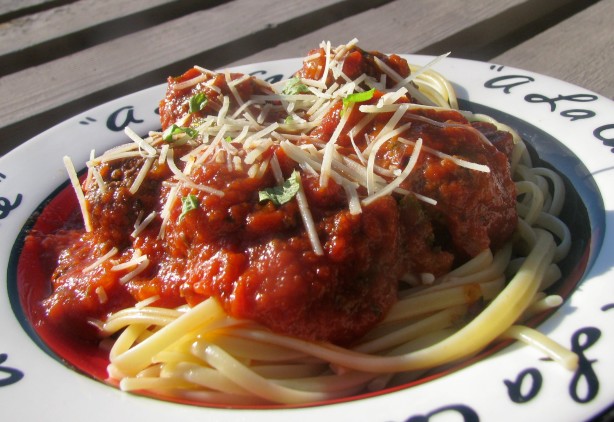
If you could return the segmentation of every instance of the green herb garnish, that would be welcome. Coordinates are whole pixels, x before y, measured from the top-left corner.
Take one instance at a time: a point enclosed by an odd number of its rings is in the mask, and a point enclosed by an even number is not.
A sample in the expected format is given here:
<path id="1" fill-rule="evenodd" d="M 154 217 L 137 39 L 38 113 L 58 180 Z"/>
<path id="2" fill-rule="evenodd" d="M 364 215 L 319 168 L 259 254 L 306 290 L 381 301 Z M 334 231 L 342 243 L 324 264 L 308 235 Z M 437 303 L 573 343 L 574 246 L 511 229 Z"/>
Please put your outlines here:
<path id="1" fill-rule="evenodd" d="M 181 198 L 182 204 L 182 212 L 179 217 L 179 221 L 180 221 L 184 218 L 187 213 L 198 208 L 199 205 L 197 196 L 192 194 L 189 195 Z"/>
<path id="2" fill-rule="evenodd" d="M 306 93 L 310 92 L 308 88 L 305 84 L 301 82 L 301 79 L 297 77 L 293 77 L 288 80 L 282 91 L 282 94 L 289 95 L 294 95 Z"/>
<path id="3" fill-rule="evenodd" d="M 259 200 L 262 201 L 269 200 L 278 206 L 288 202 L 299 192 L 300 184 L 299 173 L 295 170 L 290 176 L 282 185 L 269 188 L 259 191 Z"/>
<path id="4" fill-rule="evenodd" d="M 189 101 L 189 112 L 192 113 L 198 112 L 202 110 L 206 107 L 208 100 L 208 99 L 203 91 L 192 96 Z"/>
<path id="5" fill-rule="evenodd" d="M 173 136 L 179 134 L 184 133 L 190 137 L 193 138 L 198 135 L 198 131 L 192 128 L 186 127 L 180 127 L 175 124 L 169 127 L 163 132 L 162 137 L 164 141 L 169 142 L 173 142 Z"/>
<path id="6" fill-rule="evenodd" d="M 372 90 L 350 94 L 343 99 L 343 108 L 345 111 L 350 104 L 355 103 L 364 102 L 372 99 L 375 91 L 374 87 Z"/>

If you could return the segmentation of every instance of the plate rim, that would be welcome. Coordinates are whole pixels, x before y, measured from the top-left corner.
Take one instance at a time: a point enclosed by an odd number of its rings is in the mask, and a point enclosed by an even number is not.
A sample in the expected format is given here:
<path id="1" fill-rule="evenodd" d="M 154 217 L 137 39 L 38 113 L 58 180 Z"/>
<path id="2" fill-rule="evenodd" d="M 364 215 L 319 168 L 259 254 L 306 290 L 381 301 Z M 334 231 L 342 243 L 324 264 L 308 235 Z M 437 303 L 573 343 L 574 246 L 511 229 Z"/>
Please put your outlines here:
<path id="1" fill-rule="evenodd" d="M 56 136 L 56 132 L 61 132 L 70 124 L 74 124 L 77 120 L 82 119 L 87 115 L 110 107 L 115 103 L 119 104 L 128 99 L 138 98 L 147 96 L 145 92 L 157 92 L 162 90 L 167 85 L 162 83 L 118 98 L 87 110 L 63 121 L 63 122 L 45 131 L 9 152 L 0 159 L 0 172 L 3 172 L 3 165 L 9 161 L 21 156 L 29 154 L 31 149 L 39 146 L 38 143 L 44 143 L 45 139 Z M 302 58 L 291 58 L 244 65 L 229 68 L 238 71 L 244 71 L 244 69 L 255 69 L 259 67 L 274 68 L 287 66 L 291 63 L 298 63 Z M 563 87 L 573 90 L 580 90 L 583 92 L 591 92 L 587 90 L 557 79 L 531 72 L 509 67 L 506 68 L 511 71 L 539 78 L 546 82 L 550 82 Z M 465 63 L 472 63 L 471 66 L 482 65 L 488 64 L 492 66 L 492 63 L 471 60 L 454 58 L 450 58 L 443 61 L 452 62 L 461 67 Z M 412 61 L 421 60 L 430 60 L 432 56 L 414 55 L 408 55 L 402 54 L 401 56 L 411 59 Z M 9 280 L 3 280 L 3 286 L 0 290 L 1 294 L 0 303 L 6 301 L 5 286 Z M 608 99 L 595 94 L 607 102 L 608 107 L 614 109 L 614 103 Z M 350 402 L 331 405 L 329 406 L 342 406 L 348 404 L 355 405 L 356 401 L 348 401 Z M 609 202 L 604 202 L 604 212 L 611 211 Z M 133 401 L 134 396 L 131 395 L 121 400 L 129 401 Z M 399 395 L 403 396 L 405 392 L 401 391 L 392 393 L 390 395 Z M 604 228 L 604 240 L 607 236 L 609 225 Z M 5 259 L 5 251 L 0 251 L 0 259 Z M 0 232 L 4 231 L 4 224 L 0 226 Z M 375 397 L 367 400 L 368 401 L 379 399 L 379 397 Z M 591 277 L 592 268 L 586 276 Z M 606 199 L 602 192 L 602 200 Z M 161 406 L 153 405 L 152 407 L 157 408 Z M 212 408 L 199 408 L 197 409 L 212 409 Z M 279 408 L 274 410 L 279 413 Z M 262 412 L 260 409 L 255 412 Z M 0 188 L 5 187 L 0 184 Z M 5 316 L 5 314 L 0 314 L 0 316 Z M 137 402 L 142 399 L 136 399 Z M 0 353 L 4 353 L 1 349 Z M 12 362 L 7 360 L 7 363 Z"/>

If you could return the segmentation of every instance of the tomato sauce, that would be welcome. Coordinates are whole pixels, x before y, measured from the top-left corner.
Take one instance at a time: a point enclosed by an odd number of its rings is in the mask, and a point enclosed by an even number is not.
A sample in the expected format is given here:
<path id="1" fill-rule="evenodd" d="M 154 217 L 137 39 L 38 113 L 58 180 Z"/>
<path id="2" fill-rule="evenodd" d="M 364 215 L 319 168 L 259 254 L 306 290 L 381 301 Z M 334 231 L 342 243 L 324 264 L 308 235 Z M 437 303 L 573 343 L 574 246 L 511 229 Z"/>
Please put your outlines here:
<path id="1" fill-rule="evenodd" d="M 332 180 L 323 188 L 317 176 L 301 170 L 301 181 L 324 253 L 317 255 L 306 232 L 296 199 L 280 205 L 259 198 L 258 192 L 278 184 L 269 169 L 260 178 L 212 159 L 195 168 L 189 176 L 195 182 L 224 192 L 222 196 L 179 184 L 176 198 L 194 197 L 198 206 L 187 213 L 176 199 L 166 222 L 161 217 L 171 191 L 173 173 L 166 162 L 155 161 L 136 194 L 129 188 L 144 162 L 143 157 L 103 163 L 97 168 L 109 189 L 104 193 L 95 188 L 85 189 L 93 230 L 85 232 L 72 212 L 78 207 L 73 199 L 69 213 L 57 214 L 56 207 L 47 208 L 25 243 L 25 256 L 42 256 L 44 287 L 35 291 L 41 305 L 32 314 L 40 326 L 63 327 L 80 337 L 95 339 L 98 331 L 91 320 L 104 320 L 110 313 L 155 296 L 154 306 L 173 307 L 185 304 L 194 305 L 209 297 L 216 297 L 229 315 L 259 322 L 274 331 L 311 340 L 323 340 L 346 346 L 357 340 L 382 319 L 397 299 L 398 281 L 404 274 L 442 274 L 488 247 L 497 248 L 509 239 L 516 225 L 515 192 L 509 173 L 510 136 L 485 123 L 468 130 L 469 123 L 458 112 L 429 110 L 406 115 L 399 124 L 412 123 L 402 137 L 409 139 L 421 138 L 427 147 L 490 167 L 490 174 L 460 167 L 449 159 L 421 153 L 416 168 L 401 187 L 436 200 L 433 206 L 411 196 L 378 198 L 355 215 L 349 212 L 345 190 Z M 203 74 L 193 69 L 178 78 L 169 78 L 169 89 L 159 108 L 163 129 L 182 118 L 193 127 L 222 107 L 218 91 L 233 98 L 225 75 L 214 75 L 188 88 L 173 88 Z M 398 57 L 356 50 L 349 53 L 343 68 L 350 75 L 378 73 L 373 57 L 378 56 L 403 77 L 410 73 L 406 62 Z M 401 140 L 386 143 L 378 153 L 379 164 L 405 168 L 414 146 Z M 337 126 L 344 111 L 340 103 L 330 109 L 319 127 L 310 132 L 311 139 L 326 143 Z M 383 112 L 362 129 L 356 139 L 359 148 L 365 148 L 365 137 L 376 135 L 391 115 Z M 234 86 L 242 101 L 269 91 L 249 77 Z M 339 151 L 353 151 L 348 132 L 363 116 L 356 106 L 338 140 Z M 264 156 L 276 156 L 285 179 L 299 166 L 275 145 Z M 297 74 L 312 79 L 322 78 L 322 58 L 311 58 Z M 134 267 L 118 269 L 124 263 L 146 255 L 149 265 L 134 277 L 127 277 Z M 209 100 L 200 111 L 188 112 L 188 99 L 203 91 Z M 157 215 L 141 233 L 134 237 L 135 222 L 154 211 Z M 174 150 L 177 166 L 186 165 L 179 159 L 190 149 L 177 146 Z M 118 253 L 97 266 L 94 262 L 115 247 Z M 382 94 L 377 92 L 365 104 L 374 104 Z M 274 122 L 285 117 L 276 113 L 267 118 Z M 230 80 L 237 81 L 243 75 L 232 74 Z M 407 95 L 402 102 L 414 101 Z"/>

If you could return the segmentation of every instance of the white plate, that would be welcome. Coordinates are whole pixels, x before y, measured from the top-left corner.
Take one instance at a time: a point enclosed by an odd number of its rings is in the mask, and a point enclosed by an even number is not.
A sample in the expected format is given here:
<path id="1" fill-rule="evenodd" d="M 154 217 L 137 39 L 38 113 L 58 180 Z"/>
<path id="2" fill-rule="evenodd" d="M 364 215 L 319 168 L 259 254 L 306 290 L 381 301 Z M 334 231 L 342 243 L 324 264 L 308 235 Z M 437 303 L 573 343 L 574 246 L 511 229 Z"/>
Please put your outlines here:
<path id="1" fill-rule="evenodd" d="M 583 89 L 536 73 L 486 63 L 448 58 L 435 67 L 454 83 L 460 98 L 503 112 L 497 117 L 519 125 L 522 133 L 575 184 L 587 207 L 592 232 L 588 271 L 570 297 L 559 310 L 539 326 L 539 330 L 580 353 L 581 367 L 574 374 L 545 359 L 533 349 L 516 344 L 461 370 L 417 386 L 373 397 L 330 405 L 289 409 L 245 410 L 211 408 L 176 404 L 124 393 L 70 369 L 41 349 L 28 334 L 15 293 L 14 264 L 19 251 L 20 235 L 30 216 L 52 192 L 67 180 L 61 157 L 68 154 L 78 166 L 86 161 L 92 148 L 99 152 L 126 141 L 121 128 L 128 124 L 140 134 L 159 128 L 157 105 L 165 92 L 165 84 L 132 94 L 87 111 L 37 136 L 0 159 L 0 266 L 4 269 L 0 275 L 0 414 L 3 420 L 62 420 L 71 419 L 96 421 L 127 420 L 131 417 L 149 421 L 232 420 L 243 419 L 253 421 L 319 420 L 388 421 L 447 420 L 446 416 L 455 421 L 530 420 L 538 415 L 554 417 L 558 420 L 584 420 L 608 407 L 614 400 L 614 287 L 612 283 L 614 255 L 614 192 L 608 184 L 614 176 L 614 102 Z M 274 80 L 288 77 L 302 64 L 298 58 L 239 67 L 235 70 Z M 406 56 L 413 63 L 424 64 L 432 58 L 422 56 Z"/>

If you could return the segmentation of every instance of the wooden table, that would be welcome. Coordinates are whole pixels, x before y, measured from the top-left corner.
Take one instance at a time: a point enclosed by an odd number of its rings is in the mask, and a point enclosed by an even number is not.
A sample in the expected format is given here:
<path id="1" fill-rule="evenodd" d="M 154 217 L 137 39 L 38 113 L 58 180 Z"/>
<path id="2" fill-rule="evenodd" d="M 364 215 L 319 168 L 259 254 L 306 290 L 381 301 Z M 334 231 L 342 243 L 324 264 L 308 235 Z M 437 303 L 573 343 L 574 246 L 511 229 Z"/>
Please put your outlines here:
<path id="1" fill-rule="evenodd" d="M 470 58 L 535 71 L 567 81 L 610 98 L 614 98 L 614 50 L 611 46 L 614 39 L 609 20 L 614 13 L 614 0 L 591 1 L 587 0 L 468 0 L 460 2 L 455 0 L 313 0 L 309 1 L 245 0 L 197 2 L 193 1 L 148 0 L 120 1 L 0 0 L 0 156 L 35 135 L 71 116 L 114 98 L 160 83 L 169 75 L 177 75 L 196 63 L 210 68 L 282 58 L 300 57 L 323 40 L 330 40 L 334 46 L 356 37 L 365 48 L 387 52 L 435 54 L 451 51 L 453 57 Z"/>
<path id="2" fill-rule="evenodd" d="M 301 56 L 325 39 L 339 45 L 356 37 L 364 48 L 386 52 L 432 54 L 436 55 L 451 51 L 453 57 L 474 59 L 534 71 L 567 81 L 609 98 L 614 98 L 614 32 L 610 26 L 614 13 L 614 0 L 410 0 L 262 0 L 204 1 L 182 0 L 78 0 L 0 0 L 0 156 L 35 135 L 76 114 L 115 98 L 163 82 L 168 75 L 177 75 L 196 63 L 211 69 L 253 62 Z"/>

